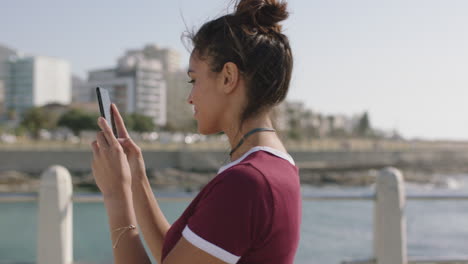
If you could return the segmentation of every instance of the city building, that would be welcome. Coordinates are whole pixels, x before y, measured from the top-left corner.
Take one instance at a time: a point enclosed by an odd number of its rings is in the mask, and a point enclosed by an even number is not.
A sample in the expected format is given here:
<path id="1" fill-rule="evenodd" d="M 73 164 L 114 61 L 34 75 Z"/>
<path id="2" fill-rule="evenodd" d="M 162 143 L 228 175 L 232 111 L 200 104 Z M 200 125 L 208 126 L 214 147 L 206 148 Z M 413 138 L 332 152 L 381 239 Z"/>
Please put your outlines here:
<path id="1" fill-rule="evenodd" d="M 43 56 L 16 56 L 10 58 L 8 62 L 9 74 L 6 87 L 5 100 L 5 107 L 9 117 L 15 119 L 20 118 L 24 111 L 32 107 L 39 107 L 50 103 L 69 104 L 71 100 L 71 79 L 70 66 L 68 62 L 61 59 Z"/>
<path id="2" fill-rule="evenodd" d="M 192 107 L 186 102 L 191 86 L 187 82 L 188 78 L 186 72 L 180 68 L 180 54 L 175 50 L 168 48 L 161 48 L 154 44 L 150 44 L 141 49 L 134 49 L 126 51 L 124 55 L 118 59 L 116 68 L 89 71 L 87 83 L 83 84 L 78 78 L 74 78 L 73 91 L 73 102 L 82 103 L 96 101 L 95 87 L 99 86 L 108 90 L 113 100 L 122 112 L 133 113 L 138 113 L 153 117 L 155 124 L 176 130 L 191 130 L 194 125 Z"/>
<path id="3" fill-rule="evenodd" d="M 119 58 L 117 67 L 108 69 L 98 70 L 89 72 L 88 81 L 88 90 L 90 91 L 92 100 L 96 100 L 95 92 L 95 88 L 99 86 L 108 90 L 110 94 L 111 99 L 123 113 L 137 113 L 151 117 L 156 125 L 165 126 L 167 119 L 167 107 L 166 82 L 164 79 L 163 66 L 160 60 L 154 59 L 146 58 L 142 51 L 129 51 L 123 57 Z"/>
<path id="4" fill-rule="evenodd" d="M 180 54 L 175 50 L 168 48 L 160 48 L 155 44 L 149 44 L 144 47 L 142 51 L 145 58 L 150 59 L 155 59 L 161 61 L 163 69 L 163 71 L 172 73 L 180 71 Z"/>
<path id="5" fill-rule="evenodd" d="M 326 115 L 306 108 L 303 102 L 297 101 L 285 101 L 275 108 L 274 119 L 277 129 L 283 132 L 287 132 L 290 137 L 308 139 L 316 137 L 341 136 L 352 135 L 358 121 L 355 117 L 351 117 L 341 114 Z"/>
<path id="6" fill-rule="evenodd" d="M 8 79 L 9 74 L 8 61 L 10 57 L 17 55 L 16 51 L 8 47 L 1 45 L 0 46 L 0 116 L 3 116 L 5 111 L 4 106 L 6 83 Z"/>
<path id="7" fill-rule="evenodd" d="M 165 72 L 175 72 L 180 71 L 180 54 L 175 50 L 168 48 L 160 48 L 155 44 L 148 44 L 142 49 L 134 49 L 126 51 L 125 55 L 120 59 L 125 60 L 130 57 L 142 57 L 149 60 L 157 60 L 161 62 L 162 66 L 162 70 Z"/>
<path id="8" fill-rule="evenodd" d="M 190 131 L 196 129 L 196 122 L 193 116 L 193 106 L 188 103 L 187 99 L 190 93 L 192 86 L 188 83 L 188 79 L 187 72 L 181 70 L 174 72 L 165 72 L 165 79 L 167 82 L 167 119 L 168 117 L 167 127 L 173 130 L 186 131 Z"/>
<path id="9" fill-rule="evenodd" d="M 71 79 L 72 85 L 72 102 L 77 103 L 87 103 L 93 101 L 92 95 L 93 96 L 94 94 L 95 97 L 95 93 L 93 94 L 89 86 L 86 81 L 77 76 L 73 75 L 72 75 Z"/>
<path id="10" fill-rule="evenodd" d="M 131 76 L 120 76 L 117 69 L 112 68 L 110 69 L 104 69 L 100 70 L 90 71 L 88 75 L 88 81 L 86 85 L 86 89 L 88 92 L 88 102 L 97 102 L 96 87 L 100 87 L 108 90 L 112 101 L 117 105 L 121 112 L 126 113 L 132 113 L 136 111 L 135 106 L 136 105 L 135 98 L 135 79 Z"/>
<path id="11" fill-rule="evenodd" d="M 287 134 L 288 137 L 303 138 L 310 138 L 316 136 L 318 128 L 320 124 L 319 116 L 312 111 L 308 109 L 306 109 L 303 102 L 295 101 L 284 101 L 274 108 L 272 118 L 275 126 L 277 130 Z"/>
<path id="12" fill-rule="evenodd" d="M 320 114 L 316 114 L 316 113 L 309 109 L 304 109 L 302 114 L 301 121 L 301 128 L 302 126 L 304 136 L 309 139 L 315 137 L 320 136 L 319 134 L 319 130 L 321 123 Z"/>
<path id="13" fill-rule="evenodd" d="M 155 124 L 173 130 L 190 131 L 197 127 L 193 115 L 192 106 L 187 103 L 187 98 L 190 92 L 191 86 L 188 82 L 187 71 L 180 68 L 180 54 L 175 50 L 168 48 L 160 48 L 154 44 L 150 44 L 141 49 L 134 49 L 126 51 L 122 57 L 118 58 L 116 67 L 112 67 L 105 69 L 93 70 L 88 73 L 88 80 L 83 83 L 78 77 L 73 78 L 73 102 L 79 103 L 96 102 L 95 88 L 98 86 L 107 89 L 110 93 L 111 98 L 116 104 L 122 113 L 139 113 L 153 117 Z"/>

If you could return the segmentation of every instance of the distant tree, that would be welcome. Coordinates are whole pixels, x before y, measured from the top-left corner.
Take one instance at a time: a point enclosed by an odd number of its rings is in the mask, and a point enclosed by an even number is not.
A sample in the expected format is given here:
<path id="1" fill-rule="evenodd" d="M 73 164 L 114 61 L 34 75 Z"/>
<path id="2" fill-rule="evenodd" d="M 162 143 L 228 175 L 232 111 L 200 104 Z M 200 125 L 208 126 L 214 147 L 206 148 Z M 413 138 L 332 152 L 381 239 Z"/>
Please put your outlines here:
<path id="1" fill-rule="evenodd" d="M 393 129 L 391 133 L 391 134 L 390 138 L 393 139 L 403 139 L 403 137 L 397 129 Z"/>
<path id="2" fill-rule="evenodd" d="M 124 121 L 126 129 L 128 130 L 126 131 L 133 131 L 134 125 L 134 121 L 132 117 L 132 115 L 127 114 L 123 114 L 122 117 Z"/>
<path id="3" fill-rule="evenodd" d="M 332 115 L 328 115 L 330 116 L 327 116 L 329 127 L 329 136 L 333 136 L 334 135 L 335 127 L 335 121 L 336 117 Z"/>
<path id="4" fill-rule="evenodd" d="M 310 139 L 316 137 L 318 137 L 318 127 L 316 127 L 315 116 L 312 111 L 308 110 L 302 114 L 303 125 L 301 125 L 301 129 L 303 137 Z"/>
<path id="5" fill-rule="evenodd" d="M 23 137 L 25 135 L 26 131 L 25 127 L 21 125 L 20 125 L 15 128 L 14 129 L 14 134 L 19 137 Z"/>
<path id="6" fill-rule="evenodd" d="M 298 140 L 302 139 L 302 133 L 300 125 L 300 121 L 296 118 L 290 118 L 289 122 L 289 127 L 288 134 L 287 134 L 289 138 L 294 140 Z"/>
<path id="7" fill-rule="evenodd" d="M 22 122 L 20 124 L 26 131 L 30 132 L 34 139 L 38 139 L 39 137 L 39 131 L 42 129 L 52 128 L 53 125 L 48 117 L 46 112 L 41 108 L 37 107 L 33 107 L 33 108 L 28 109 L 24 114 Z"/>
<path id="8" fill-rule="evenodd" d="M 346 133 L 345 129 L 341 128 L 337 128 L 336 130 L 336 128 L 331 131 L 330 136 L 334 137 L 343 138 L 347 137 L 349 136 L 347 132 Z"/>
<path id="9" fill-rule="evenodd" d="M 17 120 L 17 113 L 14 109 L 10 108 L 9 110 L 8 108 L 7 115 L 7 119 L 10 120 Z"/>
<path id="10" fill-rule="evenodd" d="M 356 133 L 360 136 L 368 136 L 371 134 L 372 130 L 370 122 L 370 120 L 368 112 L 367 111 L 363 113 L 363 114 L 359 120 L 359 122 L 356 128 Z"/>
<path id="11" fill-rule="evenodd" d="M 97 113 L 93 113 L 85 112 L 81 110 L 77 109 L 71 109 L 62 115 L 59 119 L 57 125 L 60 126 L 66 127 L 72 130 L 75 135 L 79 135 L 80 132 L 84 130 L 98 130 L 97 119 L 99 115 Z"/>
<path id="12" fill-rule="evenodd" d="M 163 128 L 163 130 L 170 132 L 176 132 L 178 129 L 177 128 L 172 122 L 168 121 L 167 121 L 166 125 Z"/>
<path id="13" fill-rule="evenodd" d="M 133 124 L 132 130 L 136 132 L 150 132 L 155 130 L 155 125 L 152 118 L 141 114 L 135 113 L 133 113 L 128 116 L 132 120 Z"/>
<path id="14" fill-rule="evenodd" d="M 198 133 L 198 121 L 194 119 L 186 123 L 185 128 L 184 126 L 184 131 L 188 132 L 197 133 Z"/>

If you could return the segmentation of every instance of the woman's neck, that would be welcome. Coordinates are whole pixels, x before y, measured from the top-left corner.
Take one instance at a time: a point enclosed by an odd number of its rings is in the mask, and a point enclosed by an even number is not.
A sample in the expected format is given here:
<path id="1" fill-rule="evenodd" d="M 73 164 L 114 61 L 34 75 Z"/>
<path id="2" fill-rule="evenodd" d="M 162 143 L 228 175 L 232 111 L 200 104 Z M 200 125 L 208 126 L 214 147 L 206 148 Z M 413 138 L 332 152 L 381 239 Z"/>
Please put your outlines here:
<path id="1" fill-rule="evenodd" d="M 239 158 L 243 155 L 253 147 L 258 146 L 268 146 L 277 149 L 281 151 L 286 152 L 286 151 L 278 136 L 276 132 L 266 131 L 261 131 L 252 134 L 246 138 L 242 144 L 232 153 L 231 157 L 231 161 L 237 160 Z M 232 150 L 237 146 L 245 134 L 252 130 L 256 128 L 273 128 L 271 120 L 268 116 L 263 116 L 255 119 L 251 119 L 244 122 L 241 130 L 239 132 L 239 127 L 234 127 L 229 130 L 225 130 L 226 135 L 228 136 L 231 147 Z"/>

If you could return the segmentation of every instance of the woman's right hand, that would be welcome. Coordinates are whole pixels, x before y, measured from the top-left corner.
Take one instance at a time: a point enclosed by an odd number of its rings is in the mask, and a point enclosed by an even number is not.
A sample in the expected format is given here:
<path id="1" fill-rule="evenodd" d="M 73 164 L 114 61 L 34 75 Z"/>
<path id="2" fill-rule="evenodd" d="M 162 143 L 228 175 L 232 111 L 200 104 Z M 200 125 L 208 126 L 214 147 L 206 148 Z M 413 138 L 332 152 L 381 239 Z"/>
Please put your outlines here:
<path id="1" fill-rule="evenodd" d="M 114 103 L 111 106 L 114 120 L 117 131 L 118 137 L 117 139 L 124 151 L 127 157 L 131 172 L 132 180 L 139 180 L 143 177 L 146 177 L 146 170 L 144 161 L 141 149 L 130 137 L 125 126 L 123 119 Z"/>

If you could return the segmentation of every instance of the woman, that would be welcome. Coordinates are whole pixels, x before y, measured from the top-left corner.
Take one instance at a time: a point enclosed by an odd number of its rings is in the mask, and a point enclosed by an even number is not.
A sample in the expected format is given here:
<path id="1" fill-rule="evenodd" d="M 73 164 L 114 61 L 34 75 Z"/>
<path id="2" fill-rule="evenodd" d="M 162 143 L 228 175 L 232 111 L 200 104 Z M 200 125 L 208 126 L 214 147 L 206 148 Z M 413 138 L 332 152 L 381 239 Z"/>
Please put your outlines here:
<path id="1" fill-rule="evenodd" d="M 242 0 L 236 6 L 235 12 L 205 23 L 191 38 L 194 46 L 190 59 L 188 74 L 193 85 L 188 101 L 194 108 L 194 114 L 200 134 L 213 134 L 223 131 L 228 137 L 232 149 L 230 154 L 232 162 L 220 168 L 216 177 L 206 185 L 176 222 L 171 226 L 158 206 L 145 173 L 145 166 L 140 148 L 130 139 L 117 108 L 112 105 L 119 137 L 115 139 L 112 130 L 102 117 L 97 121 L 101 129 L 92 145 L 94 157 L 93 162 L 93 173 L 97 184 L 103 194 L 105 206 L 107 211 L 113 244 L 115 263 L 150 263 L 139 237 L 139 229 L 158 263 L 170 264 L 191 263 L 275 263 L 288 264 L 294 262 L 294 256 L 298 246 L 301 214 L 301 202 L 298 169 L 272 127 L 272 122 L 269 116 L 272 108 L 286 98 L 291 76 L 293 60 L 287 37 L 281 33 L 279 22 L 287 18 L 286 3 L 269 0 Z"/>

